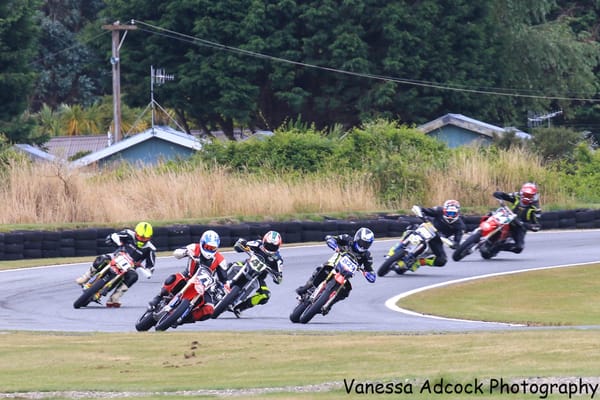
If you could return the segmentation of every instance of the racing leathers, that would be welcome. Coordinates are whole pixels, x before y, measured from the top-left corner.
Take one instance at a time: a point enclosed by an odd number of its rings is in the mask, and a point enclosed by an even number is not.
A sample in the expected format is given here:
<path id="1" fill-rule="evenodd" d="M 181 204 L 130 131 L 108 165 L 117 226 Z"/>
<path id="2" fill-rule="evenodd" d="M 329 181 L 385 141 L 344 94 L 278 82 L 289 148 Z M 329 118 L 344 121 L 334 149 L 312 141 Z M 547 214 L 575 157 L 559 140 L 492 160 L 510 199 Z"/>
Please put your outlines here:
<path id="1" fill-rule="evenodd" d="M 325 239 L 329 247 L 338 251 L 347 251 L 356 257 L 359 264 L 363 267 L 365 275 L 370 283 L 374 282 L 376 277 L 373 271 L 373 259 L 370 251 L 366 250 L 361 252 L 357 251 L 353 245 L 353 237 L 347 233 L 335 236 L 327 235 Z M 303 296 L 316 288 L 327 276 L 331 271 L 334 266 L 326 262 L 324 264 L 317 266 L 305 284 L 297 288 L 296 292 L 299 296 Z M 342 300 L 349 296 L 352 287 L 350 280 L 346 280 L 345 284 L 340 290 L 334 302 L 329 307 L 329 309 L 337 302 Z M 329 310 L 323 310 L 324 316 Z"/>
<path id="2" fill-rule="evenodd" d="M 450 239 L 452 242 L 451 248 L 456 248 L 461 242 L 466 226 L 461 216 L 452 222 L 448 222 L 444 217 L 443 212 L 443 207 L 438 206 L 429 208 L 420 207 L 424 215 L 430 217 L 430 220 L 439 234 L 429 241 L 429 246 L 433 254 L 425 257 L 420 258 L 410 267 L 413 271 L 422 265 L 441 267 L 447 263 L 447 256 L 444 247 L 442 237 Z"/>
<path id="3" fill-rule="evenodd" d="M 513 192 L 509 193 L 500 191 L 497 191 L 492 194 L 497 199 L 505 201 L 512 205 L 512 210 L 517 216 L 510 225 L 510 230 L 511 236 L 515 243 L 507 242 L 503 244 L 500 250 L 513 252 L 517 254 L 523 252 L 525 237 L 527 230 L 536 231 L 540 230 L 539 220 L 541 216 L 541 208 L 538 200 L 533 201 L 531 204 L 525 205 L 521 200 L 521 196 L 519 192 Z"/>
<path id="4" fill-rule="evenodd" d="M 185 247 L 174 250 L 173 255 L 176 259 L 189 258 L 185 269 L 181 274 L 186 280 L 181 280 L 175 285 L 177 278 L 176 274 L 172 274 L 166 278 L 159 294 L 152 299 L 149 303 L 152 308 L 156 306 L 164 296 L 171 295 L 177 293 L 193 275 L 197 272 L 198 268 L 204 267 L 210 270 L 217 278 L 218 284 L 223 285 L 227 279 L 227 263 L 222 253 L 217 250 L 212 258 L 207 258 L 202 254 L 199 243 L 191 243 Z M 214 311 L 215 300 L 213 294 L 207 290 L 204 294 L 204 301 L 202 306 L 194 308 L 188 316 L 183 322 L 187 323 L 205 320 L 211 318 Z"/>
<path id="5" fill-rule="evenodd" d="M 115 244 L 126 251 L 135 263 L 136 267 L 143 267 L 152 274 L 154 270 L 156 255 L 156 247 L 149 241 L 145 242 L 142 247 L 138 247 L 139 242 L 136 238 L 135 232 L 130 229 L 125 229 L 107 236 L 105 242 L 108 244 Z M 114 291 L 106 303 L 106 307 L 120 307 L 120 299 L 123 294 L 136 283 L 138 279 L 138 273 L 134 270 L 129 270 L 125 274 L 121 283 L 117 285 Z M 113 259 L 116 253 L 109 253 L 97 256 L 87 272 L 76 280 L 78 284 L 82 285 L 105 266 L 109 262 Z"/>
<path id="6" fill-rule="evenodd" d="M 264 261 L 268 268 L 261 273 L 258 278 L 259 287 L 254 294 L 236 306 L 233 311 L 238 318 L 241 312 L 257 305 L 264 305 L 270 300 L 271 293 L 266 283 L 266 279 L 268 274 L 272 275 L 273 282 L 277 284 L 281 283 L 283 276 L 282 268 L 283 260 L 279 251 L 271 252 L 265 249 L 261 240 L 255 240 L 249 241 L 239 237 L 234 246 L 235 252 L 244 252 L 248 249 Z"/>

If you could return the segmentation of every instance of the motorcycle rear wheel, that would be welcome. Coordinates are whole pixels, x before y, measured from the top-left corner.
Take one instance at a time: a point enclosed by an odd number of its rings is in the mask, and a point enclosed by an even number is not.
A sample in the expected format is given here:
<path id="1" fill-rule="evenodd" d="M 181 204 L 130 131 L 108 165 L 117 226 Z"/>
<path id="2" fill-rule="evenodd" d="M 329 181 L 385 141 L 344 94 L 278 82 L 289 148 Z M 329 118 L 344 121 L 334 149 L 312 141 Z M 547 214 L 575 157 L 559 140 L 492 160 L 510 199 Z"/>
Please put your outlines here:
<path id="1" fill-rule="evenodd" d="M 95 294 L 101 290 L 105 286 L 107 282 L 103 279 L 99 279 L 93 283 L 89 288 L 85 289 L 78 299 L 76 299 L 72 306 L 76 309 L 87 306 L 93 299 Z"/>
<path id="2" fill-rule="evenodd" d="M 164 331 L 176 324 L 178 319 L 187 311 L 190 306 L 190 301 L 187 299 L 182 299 L 179 305 L 160 318 L 156 325 L 155 330 L 158 331 Z"/>
<path id="3" fill-rule="evenodd" d="M 152 310 L 146 310 L 146 312 L 140 317 L 136 323 L 135 327 L 137 331 L 147 331 L 154 326 L 157 322 L 154 318 L 154 311 Z"/>
<path id="4" fill-rule="evenodd" d="M 316 314 L 320 314 L 322 311 L 322 309 L 325 304 L 339 287 L 339 283 L 333 279 L 328 282 L 326 287 L 316 300 L 303 312 L 299 319 L 299 322 L 305 324 L 309 322 Z"/>
<path id="5" fill-rule="evenodd" d="M 242 289 L 240 286 L 236 285 L 232 286 L 230 291 L 215 307 L 212 316 L 213 319 L 219 316 L 232 304 L 239 295 Z"/>
<path id="6" fill-rule="evenodd" d="M 472 248 L 477 244 L 478 244 L 481 238 L 481 233 L 477 232 L 468 237 L 464 242 L 459 245 L 453 253 L 452 257 L 454 261 L 459 261 L 468 255 L 472 253 Z"/>

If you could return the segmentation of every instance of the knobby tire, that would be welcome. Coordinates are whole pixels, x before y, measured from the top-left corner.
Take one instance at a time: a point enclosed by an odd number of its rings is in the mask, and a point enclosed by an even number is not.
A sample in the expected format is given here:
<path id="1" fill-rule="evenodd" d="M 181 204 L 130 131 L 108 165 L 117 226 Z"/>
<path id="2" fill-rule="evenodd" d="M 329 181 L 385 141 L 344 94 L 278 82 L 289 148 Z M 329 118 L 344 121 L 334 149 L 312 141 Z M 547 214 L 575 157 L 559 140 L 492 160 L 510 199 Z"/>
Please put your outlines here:
<path id="1" fill-rule="evenodd" d="M 103 279 L 99 279 L 93 283 L 89 288 L 85 289 L 78 299 L 74 301 L 73 307 L 76 309 L 87 306 L 93 299 L 94 295 L 99 291 L 106 285 L 106 281 Z"/>
<path id="2" fill-rule="evenodd" d="M 232 304 L 239 295 L 242 289 L 240 286 L 234 285 L 231 289 L 229 293 L 215 306 L 212 316 L 213 319 L 221 315 L 228 307 L 228 306 Z"/>
<path id="3" fill-rule="evenodd" d="M 155 329 L 157 331 L 164 331 L 173 326 L 189 307 L 191 302 L 187 299 L 182 299 L 179 305 L 174 309 L 173 309 L 162 317 L 158 322 Z"/>

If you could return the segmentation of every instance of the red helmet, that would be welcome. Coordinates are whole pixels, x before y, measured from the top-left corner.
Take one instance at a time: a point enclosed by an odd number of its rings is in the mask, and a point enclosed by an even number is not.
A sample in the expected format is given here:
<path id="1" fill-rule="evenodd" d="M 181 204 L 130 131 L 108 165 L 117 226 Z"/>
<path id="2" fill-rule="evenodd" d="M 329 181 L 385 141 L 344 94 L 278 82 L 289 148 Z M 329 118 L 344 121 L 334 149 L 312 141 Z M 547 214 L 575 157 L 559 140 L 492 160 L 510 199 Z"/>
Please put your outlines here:
<path id="1" fill-rule="evenodd" d="M 451 224 L 457 221 L 460 215 L 460 203 L 456 200 L 446 200 L 443 205 L 443 218 L 450 224 Z"/>
<path id="2" fill-rule="evenodd" d="M 530 205 L 538 200 L 538 189 L 535 183 L 528 182 L 523 185 L 519 193 L 520 199 L 521 204 L 526 206 Z"/>

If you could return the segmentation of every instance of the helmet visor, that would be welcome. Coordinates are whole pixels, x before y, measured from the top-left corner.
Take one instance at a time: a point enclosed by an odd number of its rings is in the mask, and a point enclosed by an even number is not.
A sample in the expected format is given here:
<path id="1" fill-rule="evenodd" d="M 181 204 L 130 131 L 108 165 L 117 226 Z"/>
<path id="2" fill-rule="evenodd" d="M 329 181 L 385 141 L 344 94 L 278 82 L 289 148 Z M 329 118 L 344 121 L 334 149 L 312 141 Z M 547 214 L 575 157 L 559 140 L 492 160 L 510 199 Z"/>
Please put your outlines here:
<path id="1" fill-rule="evenodd" d="M 265 242 L 263 245 L 264 249 L 268 252 L 271 253 L 275 253 L 277 250 L 278 252 L 279 247 L 278 245 L 273 243 Z"/>
<path id="2" fill-rule="evenodd" d="M 450 219 L 454 219 L 458 217 L 458 211 L 454 209 L 455 210 L 450 209 L 445 212 L 446 217 Z"/>
<path id="3" fill-rule="evenodd" d="M 217 246 L 209 243 L 203 243 L 202 246 L 203 250 L 204 250 L 210 253 L 213 253 L 217 251 Z"/>

